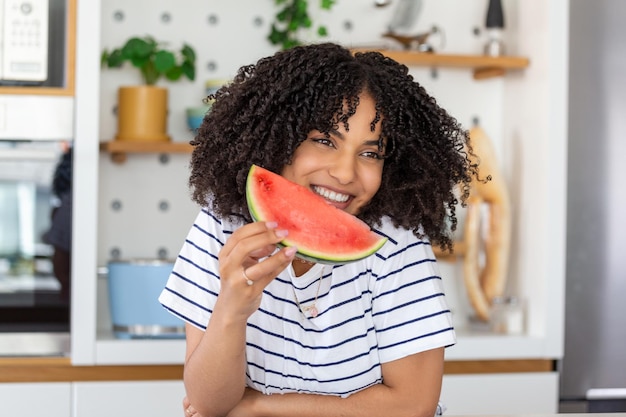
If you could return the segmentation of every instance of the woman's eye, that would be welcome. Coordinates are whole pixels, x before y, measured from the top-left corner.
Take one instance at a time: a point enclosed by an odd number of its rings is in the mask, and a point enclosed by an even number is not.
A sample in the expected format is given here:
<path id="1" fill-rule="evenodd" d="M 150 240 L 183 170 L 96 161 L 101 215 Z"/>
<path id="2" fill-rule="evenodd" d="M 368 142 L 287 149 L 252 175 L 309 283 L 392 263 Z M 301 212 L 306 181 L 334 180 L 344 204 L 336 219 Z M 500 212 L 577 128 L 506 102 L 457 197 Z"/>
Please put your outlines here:
<path id="1" fill-rule="evenodd" d="M 378 160 L 379 160 L 383 159 L 383 155 L 376 151 L 365 151 L 367 152 L 363 152 L 362 155 L 367 158 Z"/>
<path id="2" fill-rule="evenodd" d="M 316 143 L 327 146 L 334 147 L 334 145 L 332 141 L 330 139 L 326 138 L 312 138 L 311 140 Z"/>

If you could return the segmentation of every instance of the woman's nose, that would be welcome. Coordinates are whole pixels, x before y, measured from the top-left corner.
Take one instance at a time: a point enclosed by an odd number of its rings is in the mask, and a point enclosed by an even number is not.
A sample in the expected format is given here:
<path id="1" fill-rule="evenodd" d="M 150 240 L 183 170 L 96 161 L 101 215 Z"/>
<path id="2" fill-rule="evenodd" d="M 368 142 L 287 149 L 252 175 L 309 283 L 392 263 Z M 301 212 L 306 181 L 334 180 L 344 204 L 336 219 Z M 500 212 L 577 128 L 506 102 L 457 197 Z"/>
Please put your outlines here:
<path id="1" fill-rule="evenodd" d="M 337 156 L 332 163 L 329 169 L 329 174 L 334 178 L 341 184 L 347 184 L 351 183 L 354 179 L 356 174 L 356 162 L 352 156 L 348 155 L 337 155 Z"/>

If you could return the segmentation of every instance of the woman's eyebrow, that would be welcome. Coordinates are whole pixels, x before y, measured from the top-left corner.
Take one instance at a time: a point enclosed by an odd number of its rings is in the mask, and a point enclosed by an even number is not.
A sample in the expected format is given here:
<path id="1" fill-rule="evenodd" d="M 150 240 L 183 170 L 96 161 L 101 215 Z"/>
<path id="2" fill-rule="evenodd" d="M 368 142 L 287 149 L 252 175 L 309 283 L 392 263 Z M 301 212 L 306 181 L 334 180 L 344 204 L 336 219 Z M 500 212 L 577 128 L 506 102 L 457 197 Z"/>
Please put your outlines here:
<path id="1" fill-rule="evenodd" d="M 345 136 L 340 132 L 336 130 L 331 129 L 328 133 L 331 135 L 335 136 L 342 140 L 345 140 Z M 371 140 L 365 141 L 363 144 L 367 146 L 376 146 L 381 142 L 377 139 L 373 139 Z"/>
<path id="2" fill-rule="evenodd" d="M 331 135 L 336 136 L 340 139 L 343 140 L 345 140 L 345 136 L 340 132 L 336 130 L 332 129 L 327 132 Z"/>

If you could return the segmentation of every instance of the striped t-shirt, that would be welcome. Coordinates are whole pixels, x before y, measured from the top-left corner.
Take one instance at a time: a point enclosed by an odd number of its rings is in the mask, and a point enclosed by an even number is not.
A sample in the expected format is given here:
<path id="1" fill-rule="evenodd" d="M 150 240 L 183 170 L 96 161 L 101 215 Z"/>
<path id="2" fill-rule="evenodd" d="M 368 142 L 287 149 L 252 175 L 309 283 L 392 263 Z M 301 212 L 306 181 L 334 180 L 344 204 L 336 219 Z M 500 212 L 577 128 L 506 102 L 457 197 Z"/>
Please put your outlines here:
<path id="1" fill-rule="evenodd" d="M 382 381 L 381 364 L 423 351 L 456 343 L 455 336 L 438 269 L 430 244 L 415 237 L 411 231 L 395 228 L 387 219 L 376 232 L 389 238 L 388 242 L 375 254 L 363 260 L 342 265 L 316 265 L 305 274 L 296 278 L 291 265 L 266 287 L 259 309 L 248 319 L 246 345 L 247 369 L 247 385 L 267 394 L 297 392 L 346 396 Z M 206 329 L 220 289 L 217 255 L 227 239 L 240 224 L 217 218 L 202 209 L 188 234 L 166 286 L 159 299 L 165 308 L 200 329 Z M 314 318 L 306 308 L 314 303 L 319 313 Z"/>

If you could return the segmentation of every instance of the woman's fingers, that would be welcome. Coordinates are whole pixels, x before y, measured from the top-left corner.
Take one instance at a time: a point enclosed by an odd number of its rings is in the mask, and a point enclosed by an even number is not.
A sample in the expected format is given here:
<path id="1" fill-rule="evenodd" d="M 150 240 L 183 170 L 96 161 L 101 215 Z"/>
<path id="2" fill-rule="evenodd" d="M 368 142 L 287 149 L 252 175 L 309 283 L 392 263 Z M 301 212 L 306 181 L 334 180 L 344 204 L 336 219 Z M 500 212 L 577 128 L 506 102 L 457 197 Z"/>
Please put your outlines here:
<path id="1" fill-rule="evenodd" d="M 191 405 L 189 401 L 187 396 L 185 396 L 183 400 L 183 406 L 185 417 L 191 417 L 195 415 L 196 416 L 198 415 L 196 411 Z"/>
<path id="2" fill-rule="evenodd" d="M 249 255 L 250 253 L 262 250 L 267 245 L 267 241 L 276 238 L 266 236 L 262 233 L 246 237 L 238 241 L 232 248 L 228 256 L 220 256 L 220 273 L 221 287 L 217 302 L 213 313 L 228 314 L 243 322 L 260 307 L 264 288 L 289 265 L 295 255 L 296 249 L 292 247 L 277 251 L 274 244 L 272 250 L 276 252 L 259 261 Z M 233 234 L 232 238 L 236 238 Z"/>
<path id="3" fill-rule="evenodd" d="M 242 274 L 247 284 L 252 285 L 256 284 L 257 282 L 264 287 L 268 285 L 277 275 L 286 268 L 293 259 L 298 248 L 293 247 L 287 247 L 264 259 L 264 260 L 242 270 Z"/>
<path id="4" fill-rule="evenodd" d="M 245 270 L 247 275 L 248 269 L 257 265 L 262 258 L 273 259 L 265 267 L 256 269 L 257 279 L 268 274 L 273 274 L 276 270 L 280 271 L 285 268 L 295 252 L 291 250 L 278 252 L 279 256 L 275 258 L 271 256 L 276 250 L 276 244 L 285 238 L 288 234 L 287 230 L 277 228 L 276 223 L 264 222 L 258 222 L 246 225 L 236 230 L 228 240 L 220 252 L 219 256 L 221 277 L 228 277 L 237 271 L 238 275 L 246 275 L 241 272 Z M 243 276 L 246 282 L 255 280 L 254 278 L 250 279 Z"/>
<path id="5" fill-rule="evenodd" d="M 236 230 L 228 240 L 220 252 L 219 257 L 222 272 L 227 272 L 238 266 L 242 266 L 246 268 L 254 265 L 261 259 L 270 255 L 276 251 L 276 244 L 285 238 L 288 234 L 287 230 L 277 228 L 276 222 L 255 222 L 246 225 Z"/>
<path id="6" fill-rule="evenodd" d="M 265 237 L 267 240 L 266 244 L 268 245 L 277 243 L 282 239 L 280 236 L 276 236 L 277 224 L 274 222 L 253 222 L 237 229 L 226 242 L 220 253 L 220 257 L 229 257 L 235 248 L 245 241 L 255 237 Z M 284 236 L 286 232 L 279 230 L 279 234 Z M 250 251 L 260 249 L 260 247 L 255 248 L 250 248 Z"/>

